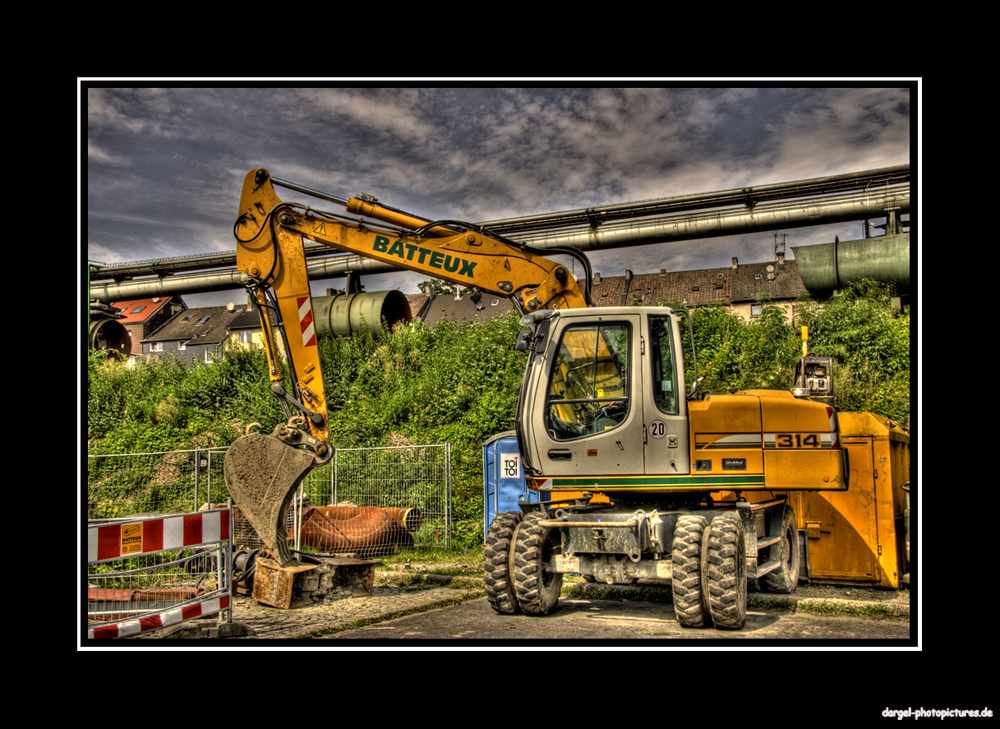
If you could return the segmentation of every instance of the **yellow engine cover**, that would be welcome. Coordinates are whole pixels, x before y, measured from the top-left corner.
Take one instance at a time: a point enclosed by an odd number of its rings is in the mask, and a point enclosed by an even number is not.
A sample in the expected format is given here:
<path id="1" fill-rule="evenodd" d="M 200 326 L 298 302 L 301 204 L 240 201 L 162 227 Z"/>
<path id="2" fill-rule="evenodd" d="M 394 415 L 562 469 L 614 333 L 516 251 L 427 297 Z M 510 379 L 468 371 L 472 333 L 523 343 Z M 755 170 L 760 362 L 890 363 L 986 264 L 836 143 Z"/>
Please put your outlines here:
<path id="1" fill-rule="evenodd" d="M 692 476 L 732 473 L 735 468 L 748 475 L 757 474 L 764 477 L 757 488 L 776 491 L 803 490 L 843 490 L 847 488 L 836 414 L 832 407 L 795 398 L 789 391 L 751 390 L 729 395 L 713 395 L 705 400 L 689 403 L 689 412 Z"/>

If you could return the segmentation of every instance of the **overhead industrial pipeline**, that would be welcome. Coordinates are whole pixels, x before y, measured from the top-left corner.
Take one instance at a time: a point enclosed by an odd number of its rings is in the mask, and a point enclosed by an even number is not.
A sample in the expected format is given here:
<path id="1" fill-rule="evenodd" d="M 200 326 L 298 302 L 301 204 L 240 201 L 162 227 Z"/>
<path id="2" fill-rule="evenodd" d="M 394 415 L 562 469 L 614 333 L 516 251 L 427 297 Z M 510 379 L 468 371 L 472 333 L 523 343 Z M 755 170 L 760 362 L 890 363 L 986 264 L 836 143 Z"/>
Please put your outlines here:
<path id="1" fill-rule="evenodd" d="M 88 347 L 93 350 L 107 350 L 115 356 L 123 359 L 128 357 L 131 353 L 131 338 L 123 326 L 118 322 L 112 319 L 101 319 L 90 322 L 88 333 Z"/>
<path id="2" fill-rule="evenodd" d="M 649 201 L 496 221 L 484 224 L 501 234 L 513 231 L 508 238 L 539 249 L 570 247 L 588 251 L 792 228 L 884 217 L 888 208 L 900 215 L 909 214 L 909 164 L 870 172 Z M 165 296 L 237 289 L 242 288 L 242 274 L 231 268 L 116 282 L 90 283 L 90 298 L 108 302 L 156 296 Z M 307 272 L 310 279 L 339 278 L 350 272 L 363 275 L 396 271 L 394 266 L 352 254 L 333 254 L 308 260 Z M 92 272 L 92 279 L 163 271 L 136 264 L 125 266 L 104 266 Z M 213 263 L 222 265 L 235 260 L 235 254 L 215 257 Z M 332 250 L 318 246 L 307 251 L 312 255 Z M 671 214 L 654 217 L 636 218 L 665 211 Z"/>

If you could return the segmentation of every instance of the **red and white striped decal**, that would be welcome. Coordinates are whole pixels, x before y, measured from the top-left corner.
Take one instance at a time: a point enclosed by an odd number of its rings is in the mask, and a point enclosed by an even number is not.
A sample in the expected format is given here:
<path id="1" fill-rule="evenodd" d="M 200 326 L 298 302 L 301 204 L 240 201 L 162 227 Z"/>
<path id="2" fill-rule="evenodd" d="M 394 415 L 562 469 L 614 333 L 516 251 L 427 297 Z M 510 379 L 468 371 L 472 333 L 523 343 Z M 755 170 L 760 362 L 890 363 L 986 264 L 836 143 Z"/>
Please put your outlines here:
<path id="1" fill-rule="evenodd" d="M 316 338 L 314 322 L 310 301 L 310 297 L 297 297 L 298 312 L 302 336 L 303 346 L 316 346 Z"/>
<path id="2" fill-rule="evenodd" d="M 198 602 L 167 610 L 163 612 L 125 620 L 112 624 L 97 626 L 88 630 L 88 639 L 104 639 L 125 637 L 178 624 L 187 620 L 208 616 L 229 608 L 230 598 L 229 594 L 215 594 Z"/>
<path id="3" fill-rule="evenodd" d="M 88 564 L 124 557 L 129 557 L 229 540 L 229 509 L 212 511 L 144 520 L 139 520 L 88 527 Z"/>

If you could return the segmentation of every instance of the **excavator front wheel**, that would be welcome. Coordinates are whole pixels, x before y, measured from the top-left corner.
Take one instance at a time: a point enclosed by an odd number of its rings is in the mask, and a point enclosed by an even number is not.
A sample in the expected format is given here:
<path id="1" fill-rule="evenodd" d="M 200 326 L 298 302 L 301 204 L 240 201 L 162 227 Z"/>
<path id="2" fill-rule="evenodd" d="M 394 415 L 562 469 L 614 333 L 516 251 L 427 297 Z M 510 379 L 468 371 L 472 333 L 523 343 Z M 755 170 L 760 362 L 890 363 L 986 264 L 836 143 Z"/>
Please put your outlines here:
<path id="1" fill-rule="evenodd" d="M 770 554 L 777 552 L 777 556 L 780 561 L 780 566 L 763 577 L 764 587 L 773 592 L 787 594 L 794 592 L 798 584 L 801 558 L 796 516 L 792 507 L 786 504 L 781 511 L 776 510 L 770 515 L 769 534 L 781 536 L 781 541 L 768 549 Z"/>
<path id="2" fill-rule="evenodd" d="M 562 573 L 550 571 L 546 566 L 550 558 L 561 550 L 561 538 L 558 529 L 542 526 L 541 522 L 549 518 L 544 512 L 531 512 L 524 517 L 517 531 L 514 546 L 514 582 L 518 603 L 524 613 L 532 615 L 547 615 L 557 607 L 562 587 Z"/>
<path id="3" fill-rule="evenodd" d="M 513 549 L 515 536 L 523 515 L 519 512 L 502 512 L 496 516 L 490 526 L 485 543 L 484 556 L 484 584 L 488 602 L 495 611 L 502 614 L 513 614 L 520 611 L 513 584 L 514 567 L 513 560 Z"/>
<path id="4" fill-rule="evenodd" d="M 704 625 L 706 616 L 705 602 L 703 598 L 702 559 L 704 550 L 703 539 L 706 529 L 706 520 L 704 516 L 688 514 L 678 518 L 673 537 L 671 557 L 672 563 L 672 572 L 671 585 L 674 609 L 678 622 L 684 627 L 700 627 Z"/>

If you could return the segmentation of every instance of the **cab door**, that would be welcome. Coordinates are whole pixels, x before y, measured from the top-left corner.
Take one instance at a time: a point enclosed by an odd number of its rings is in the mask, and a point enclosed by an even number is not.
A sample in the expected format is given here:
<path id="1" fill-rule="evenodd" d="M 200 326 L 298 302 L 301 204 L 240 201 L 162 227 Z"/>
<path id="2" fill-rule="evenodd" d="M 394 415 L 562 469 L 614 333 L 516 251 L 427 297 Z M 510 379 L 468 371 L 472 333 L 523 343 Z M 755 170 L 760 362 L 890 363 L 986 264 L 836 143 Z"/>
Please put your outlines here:
<path id="1" fill-rule="evenodd" d="M 643 474 L 643 411 L 639 388 L 643 378 L 641 355 L 641 318 L 636 313 L 579 317 L 566 316 L 555 319 L 544 358 L 537 374 L 538 380 L 532 389 L 529 439 L 534 447 L 530 459 L 544 477 L 578 477 Z"/>
<path id="2" fill-rule="evenodd" d="M 646 439 L 644 451 L 644 471 L 646 475 L 674 475 L 690 473 L 689 432 L 681 342 L 677 317 L 669 314 L 667 309 L 660 309 L 643 316 L 644 372 L 649 373 L 642 384 L 643 392 L 642 405 Z"/>

